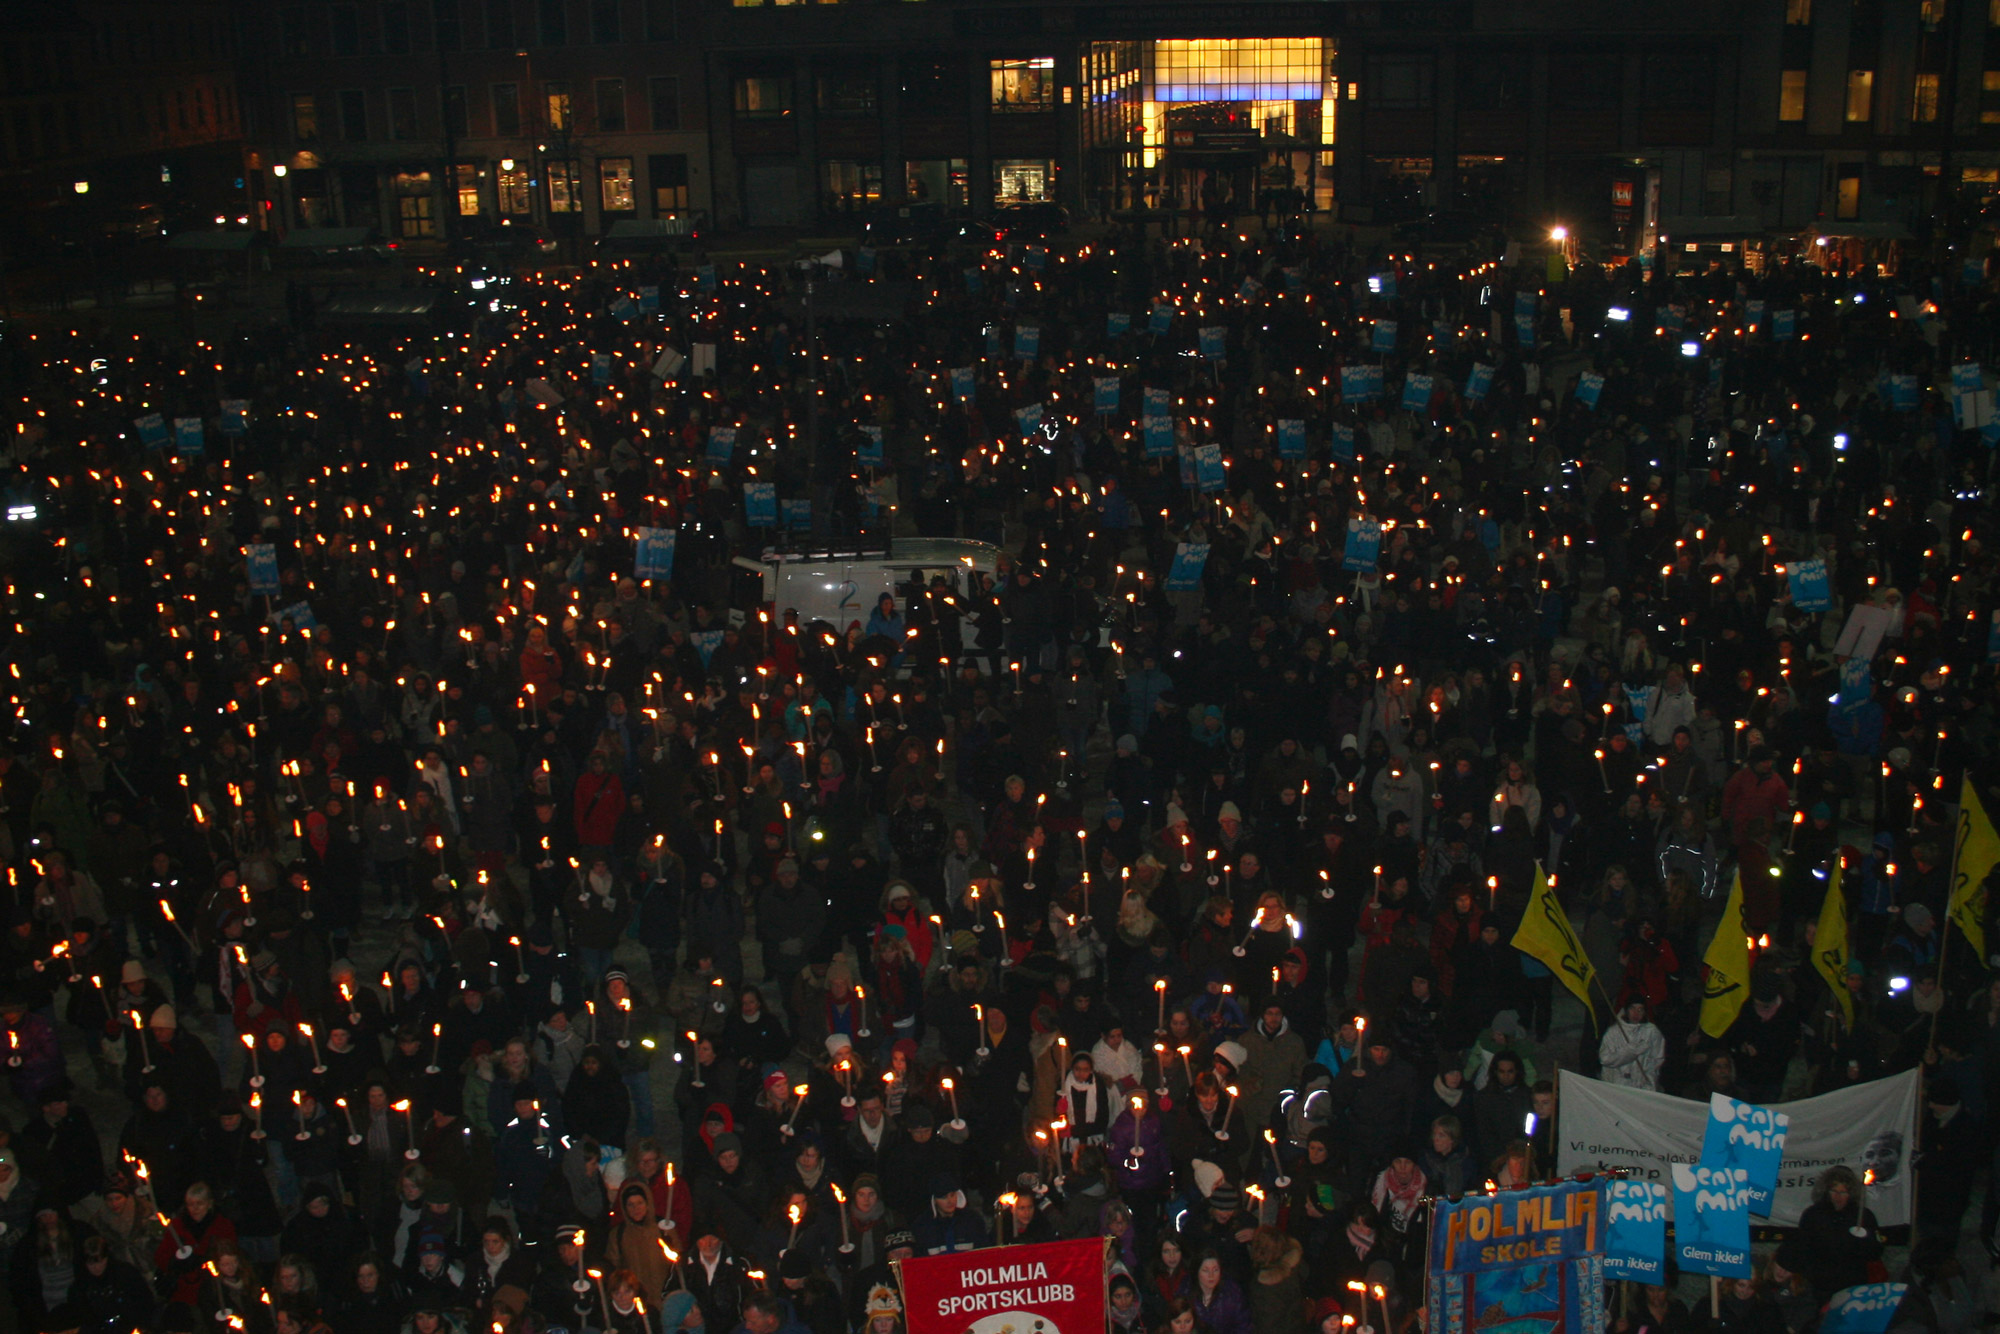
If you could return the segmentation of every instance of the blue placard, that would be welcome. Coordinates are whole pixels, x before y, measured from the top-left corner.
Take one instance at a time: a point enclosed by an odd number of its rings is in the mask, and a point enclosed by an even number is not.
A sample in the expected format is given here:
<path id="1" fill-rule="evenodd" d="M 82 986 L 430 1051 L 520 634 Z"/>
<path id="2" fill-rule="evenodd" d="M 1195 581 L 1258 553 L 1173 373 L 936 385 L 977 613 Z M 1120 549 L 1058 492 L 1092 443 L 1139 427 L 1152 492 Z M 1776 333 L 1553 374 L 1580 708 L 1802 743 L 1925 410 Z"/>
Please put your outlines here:
<path id="1" fill-rule="evenodd" d="M 1045 271 L 1047 264 L 1047 248 L 1042 246 L 1027 246 L 1024 251 L 1023 258 L 1025 267 L 1030 271 L 1039 273 Z"/>
<path id="2" fill-rule="evenodd" d="M 1795 311 L 1789 309 L 1772 311 L 1771 328 L 1773 340 L 1788 340 L 1795 336 Z"/>
<path id="3" fill-rule="evenodd" d="M 751 527 L 775 528 L 778 521 L 776 489 L 775 484 L 770 482 L 751 482 L 744 485 L 744 497 L 746 521 Z"/>
<path id="4" fill-rule="evenodd" d="M 1351 404 L 1371 401 L 1376 395 L 1370 372 L 1378 368 L 1356 365 L 1348 365 L 1341 368 L 1341 394 L 1343 401 Z"/>
<path id="5" fill-rule="evenodd" d="M 1030 325 L 1017 325 L 1014 332 L 1013 347 L 1015 359 L 1033 361 L 1040 355 L 1040 330 L 1038 326 Z"/>
<path id="6" fill-rule="evenodd" d="M 1762 326 L 1765 321 L 1765 315 L 1767 303 L 1762 300 L 1749 300 L 1745 302 L 1743 315 L 1745 326 L 1752 329 Z"/>
<path id="7" fill-rule="evenodd" d="M 857 461 L 861 466 L 874 467 L 882 466 L 884 459 L 884 433 L 881 427 L 873 425 L 863 425 L 859 427 L 860 439 L 857 448 Z"/>
<path id="8" fill-rule="evenodd" d="M 197 416 L 174 419 L 174 443 L 177 454 L 195 456 L 205 453 L 205 434 L 203 420 Z"/>
<path id="9" fill-rule="evenodd" d="M 1514 319 L 1517 341 L 1523 349 L 1532 350 L 1536 345 L 1535 316 L 1531 313 L 1523 313 L 1517 312 Z"/>
<path id="10" fill-rule="evenodd" d="M 1920 395 L 1919 378 L 1913 374 L 1895 374 L 1890 376 L 1890 404 L 1893 409 L 1900 411 L 1913 411 L 1917 409 Z"/>
<path id="11" fill-rule="evenodd" d="M 246 567 L 249 587 L 252 594 L 263 595 L 275 595 L 281 590 L 275 544 L 250 544 L 245 547 Z"/>
<path id="12" fill-rule="evenodd" d="M 220 428 L 225 436 L 241 437 L 247 434 L 249 418 L 249 405 L 247 401 L 238 399 L 226 399 L 221 402 Z"/>
<path id="13" fill-rule="evenodd" d="M 1433 380 L 1430 375 L 1407 371 L 1402 393 L 1401 406 L 1405 411 L 1424 413 L 1428 411 L 1432 394 Z"/>
<path id="14" fill-rule="evenodd" d="M 970 367 L 952 368 L 949 373 L 952 392 L 955 400 L 962 403 L 968 403 L 973 400 L 975 389 L 974 370 Z"/>
<path id="15" fill-rule="evenodd" d="M 716 289 L 718 284 L 716 267 L 712 264 L 696 266 L 695 275 L 695 284 L 698 291 L 705 293 L 713 293 Z"/>
<path id="16" fill-rule="evenodd" d="M 1254 277 L 1246 276 L 1239 287 L 1239 296 L 1246 301 L 1251 300 L 1262 287 Z"/>
<path id="17" fill-rule="evenodd" d="M 1398 326 L 1397 321 L 1389 319 L 1377 319 L 1373 321 L 1370 346 L 1373 351 L 1381 353 L 1393 352 L 1397 346 Z"/>
<path id="18" fill-rule="evenodd" d="M 1132 324 L 1130 312 L 1109 312 L 1106 319 L 1106 329 L 1107 337 L 1112 338 L 1122 337 L 1130 331 Z"/>
<path id="19" fill-rule="evenodd" d="M 1397 275 L 1392 272 L 1370 275 L 1366 282 L 1370 292 L 1392 301 L 1397 297 L 1398 285 Z"/>
<path id="20" fill-rule="evenodd" d="M 1015 415 L 1019 431 L 1025 437 L 1034 437 L 1041 428 L 1044 418 L 1044 404 L 1036 403 L 1017 408 Z"/>
<path id="21" fill-rule="evenodd" d="M 1704 1167 L 1740 1169 L 1746 1174 L 1743 1184 L 1749 1214 L 1769 1216 L 1771 1199 L 1777 1185 L 1789 1124 L 1789 1115 L 1717 1093 L 1711 1093 L 1709 1118 L 1704 1133 L 1701 1163 Z"/>
<path id="22" fill-rule="evenodd" d="M 1198 330 L 1199 348 L 1201 356 L 1211 361 L 1221 361 L 1226 358 L 1227 344 L 1227 330 L 1221 326 L 1203 326 Z"/>
<path id="23" fill-rule="evenodd" d="M 1496 368 L 1484 363 L 1474 363 L 1468 375 L 1465 390 L 1465 396 L 1468 402 L 1475 404 L 1482 403 L 1490 391 Z"/>
<path id="24" fill-rule="evenodd" d="M 1951 383 L 1954 394 L 1977 392 L 1984 387 L 1982 367 L 1977 363 L 1957 363 L 1951 367 Z"/>
<path id="25" fill-rule="evenodd" d="M 1191 591 L 1199 589 L 1210 549 L 1209 544 L 1181 542 L 1177 546 L 1171 567 L 1164 585 L 1168 591 Z"/>
<path id="26" fill-rule="evenodd" d="M 1169 332 L 1173 315 L 1173 307 L 1164 305 L 1155 305 L 1150 309 L 1148 319 L 1148 330 L 1152 335 L 1161 336 Z"/>
<path id="27" fill-rule="evenodd" d="M 640 317 L 641 311 L 636 301 L 626 294 L 621 294 L 610 303 L 609 312 L 613 317 L 629 322 Z"/>
<path id="28" fill-rule="evenodd" d="M 712 468 L 724 468 L 730 464 L 736 443 L 737 433 L 736 426 L 711 426 L 708 439 L 707 462 Z"/>
<path id="29" fill-rule="evenodd" d="M 590 365 L 591 379 L 594 385 L 600 388 L 607 386 L 611 380 L 612 360 L 610 354 L 598 353 L 592 356 Z"/>
<path id="30" fill-rule="evenodd" d="M 677 543 L 677 530 L 672 528 L 640 527 L 635 530 L 635 550 L 634 577 L 642 580 L 671 578 Z"/>
<path id="31" fill-rule="evenodd" d="M 1669 1212 L 1667 1187 L 1664 1183 L 1630 1178 L 1611 1178 L 1605 1182 L 1606 1223 L 1604 1257 L 1607 1277 L 1629 1279 L 1656 1285 L 1662 1280 L 1666 1258 L 1666 1224 Z"/>
<path id="32" fill-rule="evenodd" d="M 1174 436 L 1173 423 L 1170 417 L 1147 416 L 1143 421 L 1144 453 L 1147 458 L 1164 458 L 1174 453 Z"/>
<path id="33" fill-rule="evenodd" d="M 308 602 L 301 601 L 274 610 L 267 619 L 271 625 L 278 625 L 289 618 L 297 630 L 316 630 L 319 624 L 316 615 Z"/>
<path id="34" fill-rule="evenodd" d="M 1205 493 L 1219 492 L 1226 487 L 1226 473 L 1220 444 L 1208 443 L 1195 447 L 1194 456 L 1198 491 Z"/>
<path id="35" fill-rule="evenodd" d="M 657 314 L 660 308 L 660 287 L 654 283 L 638 287 L 638 307 L 643 314 Z"/>
<path id="36" fill-rule="evenodd" d="M 724 632 L 718 629 L 714 630 L 694 632 L 688 635 L 689 642 L 696 648 L 704 668 L 708 667 L 716 650 L 722 644 Z"/>
<path id="37" fill-rule="evenodd" d="M 1539 301 L 1539 294 L 1535 292 L 1517 291 L 1514 295 L 1513 305 L 1516 316 L 1527 316 L 1531 318 L 1536 314 Z"/>
<path id="38" fill-rule="evenodd" d="M 1278 457 L 1288 460 L 1303 460 L 1306 456 L 1306 433 L 1304 421 L 1299 419 L 1280 419 L 1276 425 Z"/>
<path id="39" fill-rule="evenodd" d="M 1676 1260 L 1683 1271 L 1732 1278 L 1751 1276 L 1747 1170 L 1736 1167 L 1672 1163 Z"/>
<path id="40" fill-rule="evenodd" d="M 135 418 L 134 423 L 143 446 L 148 449 L 161 449 L 167 446 L 171 438 L 167 422 L 161 413 L 152 413 Z"/>
<path id="41" fill-rule="evenodd" d="M 1788 562 L 1785 568 L 1792 603 L 1802 611 L 1817 612 L 1830 610 L 1832 605 L 1829 580 L 1825 563 L 1821 558 Z"/>
<path id="42" fill-rule="evenodd" d="M 1336 421 L 1331 427 L 1330 442 L 1330 454 L 1336 460 L 1352 464 L 1356 459 L 1356 439 L 1354 427 L 1350 424 Z"/>
<path id="43" fill-rule="evenodd" d="M 1378 567 L 1382 537 L 1382 529 L 1379 520 L 1363 516 L 1354 516 L 1347 520 L 1347 533 L 1342 562 L 1343 570 L 1357 572 L 1374 572 Z"/>
<path id="44" fill-rule="evenodd" d="M 1116 376 L 1095 377 L 1093 381 L 1093 401 L 1094 411 L 1100 414 L 1114 414 L 1119 410 L 1120 402 L 1121 380 Z"/>
<path id="45" fill-rule="evenodd" d="M 871 276 L 876 272 L 877 253 L 873 247 L 858 247 L 856 253 L 856 272 L 863 277 Z"/>
<path id="46" fill-rule="evenodd" d="M 1594 410 L 1598 404 L 1605 381 L 1603 374 L 1586 370 L 1579 375 L 1575 392 L 1577 400 Z"/>
<path id="47" fill-rule="evenodd" d="M 1885 1334 L 1908 1290 L 1908 1284 L 1884 1282 L 1853 1286 L 1836 1292 L 1827 1304 L 1819 1326 L 1820 1334 Z"/>
<path id="48" fill-rule="evenodd" d="M 964 269 L 963 274 L 965 286 L 968 294 L 976 295 L 981 293 L 983 289 L 983 271 L 977 267 Z"/>
<path id="49" fill-rule="evenodd" d="M 1171 418 L 1172 412 L 1170 391 L 1164 388 L 1148 387 L 1143 390 L 1143 415 L 1149 417 Z"/>
<path id="50" fill-rule="evenodd" d="M 812 517 L 811 502 L 809 498 L 787 499 L 781 502 L 781 509 L 784 525 L 787 531 L 809 531 L 812 526 Z"/>

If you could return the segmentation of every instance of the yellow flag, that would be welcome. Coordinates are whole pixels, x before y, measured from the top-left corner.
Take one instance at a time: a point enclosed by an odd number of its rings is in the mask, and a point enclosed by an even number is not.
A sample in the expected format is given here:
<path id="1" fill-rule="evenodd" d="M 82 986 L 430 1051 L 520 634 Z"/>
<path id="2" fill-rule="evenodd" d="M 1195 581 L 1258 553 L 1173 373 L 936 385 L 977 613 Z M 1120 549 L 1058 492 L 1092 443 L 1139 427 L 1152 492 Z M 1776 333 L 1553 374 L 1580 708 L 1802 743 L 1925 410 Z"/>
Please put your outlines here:
<path id="1" fill-rule="evenodd" d="M 1953 862 L 1954 870 L 1948 914 L 1983 961 L 1986 957 L 1984 922 L 1987 906 L 1986 879 L 1996 864 L 2000 864 L 2000 838 L 1969 780 L 1962 780 L 1962 785 Z"/>
<path id="2" fill-rule="evenodd" d="M 1699 1022 L 1701 1031 L 1712 1037 L 1721 1037 L 1734 1022 L 1748 995 L 1750 978 L 1749 938 L 1743 915 L 1743 892 L 1739 873 L 1735 878 L 1719 924 L 1704 956 L 1703 997 Z"/>
<path id="3" fill-rule="evenodd" d="M 1512 941 L 1513 946 L 1544 964 L 1554 975 L 1585 1007 L 1595 1026 L 1596 1018 L 1589 987 L 1596 981 L 1594 968 L 1541 866 L 1537 863 L 1532 896 Z"/>
<path id="4" fill-rule="evenodd" d="M 1815 933 L 1812 957 L 1813 966 L 1829 987 L 1842 1012 L 1846 1023 L 1851 1028 L 1854 1020 L 1852 998 L 1846 985 L 1846 973 L 1851 956 L 1847 927 L 1847 908 L 1842 880 L 1843 872 L 1841 860 L 1837 856 Z"/>

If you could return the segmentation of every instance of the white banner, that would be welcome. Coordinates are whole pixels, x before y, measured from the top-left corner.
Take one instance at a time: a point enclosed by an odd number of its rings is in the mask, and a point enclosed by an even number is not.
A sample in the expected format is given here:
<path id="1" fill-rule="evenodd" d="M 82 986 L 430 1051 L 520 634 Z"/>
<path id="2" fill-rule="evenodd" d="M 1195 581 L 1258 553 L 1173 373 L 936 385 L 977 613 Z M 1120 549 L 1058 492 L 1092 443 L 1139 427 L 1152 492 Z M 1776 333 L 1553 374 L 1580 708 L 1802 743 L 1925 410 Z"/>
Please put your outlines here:
<path id="1" fill-rule="evenodd" d="M 1876 1179 L 1866 1190 L 1867 1204 L 1883 1227 L 1911 1222 L 1912 1160 L 1916 1146 L 1920 1075 L 1916 1070 L 1804 1100 L 1774 1105 L 1791 1119 L 1769 1223 L 1794 1226 L 1813 1199 L 1813 1188 L 1827 1168 L 1845 1163 L 1860 1176 L 1872 1167 Z M 1667 1183 L 1672 1163 L 1698 1163 L 1709 1116 L 1709 1103 L 1622 1087 L 1563 1071 L 1560 1078 L 1558 1170 L 1560 1174 L 1623 1168 L 1639 1179 Z"/>

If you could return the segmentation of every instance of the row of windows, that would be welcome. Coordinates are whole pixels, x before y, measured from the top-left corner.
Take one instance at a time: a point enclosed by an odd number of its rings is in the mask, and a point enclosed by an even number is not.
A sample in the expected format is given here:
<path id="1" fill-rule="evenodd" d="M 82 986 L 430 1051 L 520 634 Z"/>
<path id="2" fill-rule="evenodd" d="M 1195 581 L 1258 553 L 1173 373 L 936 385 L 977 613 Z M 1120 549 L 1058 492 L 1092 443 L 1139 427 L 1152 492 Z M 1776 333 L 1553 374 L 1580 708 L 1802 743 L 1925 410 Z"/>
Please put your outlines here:
<path id="1" fill-rule="evenodd" d="M 591 86 L 593 118 L 587 126 L 580 121 L 570 85 L 548 80 L 534 90 L 539 105 L 525 105 L 520 83 L 492 84 L 488 91 L 488 120 L 477 128 L 472 124 L 466 88 L 457 85 L 444 90 L 442 109 L 445 131 L 459 140 L 479 135 L 505 139 L 550 133 L 622 133 L 636 128 L 629 120 L 626 81 L 620 78 L 596 79 Z M 387 88 L 380 136 L 392 142 L 419 138 L 418 90 L 405 87 Z M 679 78 L 656 76 L 647 80 L 647 127 L 653 132 L 677 132 L 682 128 Z M 342 141 L 365 142 L 371 138 L 371 118 L 366 91 L 344 89 L 333 96 L 334 128 Z M 320 98 L 311 92 L 291 95 L 291 128 L 294 141 L 302 145 L 318 142 L 323 133 Z"/>
<path id="2" fill-rule="evenodd" d="M 1032 113 L 1053 111 L 1059 98 L 1053 57 L 991 59 L 989 67 L 991 109 L 997 113 Z M 835 116 L 858 116 L 876 113 L 879 102 L 879 79 L 871 72 L 816 76 L 813 102 L 818 111 Z M 733 81 L 732 104 L 736 114 L 745 118 L 782 117 L 794 109 L 794 78 L 789 74 L 753 74 L 740 76 Z M 940 95 L 946 85 L 963 89 L 963 73 L 922 63 L 906 74 L 901 89 L 905 106 L 932 109 L 964 106 L 962 96 Z"/>
<path id="3" fill-rule="evenodd" d="M 432 49 L 450 52 L 472 48 L 511 52 L 529 46 L 558 47 L 579 43 L 609 45 L 632 39 L 664 41 L 675 37 L 674 0 L 635 0 L 641 11 L 636 30 L 626 22 L 625 0 L 427 0 L 381 0 L 377 5 L 336 4 L 324 10 L 293 5 L 280 15 L 280 49 L 289 57 L 310 58 L 323 53 L 338 57 L 379 54 L 406 54 L 418 49 L 423 37 L 417 27 L 426 16 L 430 20 Z"/>
<path id="4" fill-rule="evenodd" d="M 189 88 L 134 90 L 106 95 L 97 100 L 90 132 L 98 142 L 88 142 L 78 104 L 46 101 L 34 106 L 14 106 L 0 120 L 0 161 L 26 162 L 100 151 L 135 137 L 163 141 L 240 132 L 235 89 L 202 85 Z"/>
<path id="5" fill-rule="evenodd" d="M 1874 115 L 1875 71 L 1855 68 L 1848 72 L 1844 93 L 1843 120 L 1850 124 L 1864 124 L 1872 121 Z M 1778 119 L 1783 123 L 1799 123 L 1806 119 L 1809 72 L 1800 68 L 1781 71 Z M 1941 74 L 1930 71 L 1919 71 L 1914 75 L 1909 119 L 1915 123 L 1935 123 L 1940 117 Z M 1996 74 L 1988 73 L 1986 88 L 1994 91 Z"/>

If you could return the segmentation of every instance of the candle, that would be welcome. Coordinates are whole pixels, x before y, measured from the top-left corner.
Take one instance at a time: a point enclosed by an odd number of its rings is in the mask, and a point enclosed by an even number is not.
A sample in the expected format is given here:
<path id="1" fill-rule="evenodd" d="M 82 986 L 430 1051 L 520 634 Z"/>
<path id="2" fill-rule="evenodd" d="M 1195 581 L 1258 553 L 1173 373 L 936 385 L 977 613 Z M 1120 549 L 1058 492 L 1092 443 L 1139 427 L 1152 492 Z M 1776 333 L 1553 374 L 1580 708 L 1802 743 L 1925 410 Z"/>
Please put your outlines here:
<path id="1" fill-rule="evenodd" d="M 253 1116 L 254 1127 L 251 1138 L 258 1139 L 263 1139 L 265 1135 L 262 1124 L 262 1105 L 261 1093 L 253 1091 L 249 1101 L 249 1105 Z"/>
<path id="2" fill-rule="evenodd" d="M 865 988 L 857 983 L 854 988 L 855 997 L 858 1004 L 858 1015 L 859 1023 L 856 1036 L 863 1038 L 869 1037 L 867 1002 Z"/>
<path id="3" fill-rule="evenodd" d="M 302 1022 L 299 1026 L 300 1030 L 308 1041 L 313 1057 L 312 1073 L 316 1075 L 324 1075 L 328 1068 L 323 1064 L 317 1044 L 315 1032 L 311 1024 Z"/>
<path id="4" fill-rule="evenodd" d="M 1183 1061 L 1184 1073 L 1188 1083 L 1192 1087 L 1191 1055 L 1192 1047 L 1188 1045 L 1180 1045 L 1177 1050 Z"/>
<path id="5" fill-rule="evenodd" d="M 344 1119 L 348 1130 L 348 1144 L 353 1145 L 359 1145 L 364 1138 L 357 1132 L 352 1116 L 351 1108 L 345 1098 L 336 1098 L 336 1106 L 342 1110 Z"/>
<path id="6" fill-rule="evenodd" d="M 516 955 L 517 969 L 515 980 L 517 984 L 525 984 L 528 979 L 525 963 L 522 942 L 518 936 L 510 937 L 510 942 Z"/>
<path id="7" fill-rule="evenodd" d="M 251 1088 L 260 1090 L 264 1083 L 260 1070 L 256 1036 L 250 1033 L 240 1034 L 240 1040 L 248 1053 L 252 1072 L 248 1082 Z"/>
<path id="8" fill-rule="evenodd" d="M 802 1220 L 803 1212 L 802 1207 L 795 1202 L 788 1206 L 787 1214 L 790 1222 L 790 1231 L 786 1250 L 790 1249 L 796 1245 L 798 1231 Z"/>
<path id="9" fill-rule="evenodd" d="M 986 1045 L 988 1038 L 987 1030 L 984 1020 L 984 1010 L 982 1004 L 975 1002 L 973 1006 L 975 1013 L 975 1019 L 978 1030 L 978 1038 L 979 1044 L 976 1050 L 976 1056 L 983 1058 L 989 1054 L 990 1048 Z"/>
<path id="10" fill-rule="evenodd" d="M 693 1087 L 705 1087 L 698 1052 L 699 1040 L 696 1031 L 689 1031 L 686 1035 L 690 1056 L 694 1066 L 692 1082 Z"/>
<path id="11" fill-rule="evenodd" d="M 413 1105 L 409 1099 L 403 1099 L 394 1104 L 392 1110 L 403 1113 L 406 1118 L 406 1128 L 409 1147 L 405 1151 L 405 1158 L 415 1162 L 421 1155 L 416 1145 Z"/>
<path id="12" fill-rule="evenodd" d="M 609 1331 L 613 1328 L 609 1301 L 602 1279 L 602 1271 L 595 1269 L 586 1271 L 590 1279 L 597 1289 L 604 1318 L 604 1330 Z"/>
<path id="13" fill-rule="evenodd" d="M 1160 1085 L 1156 1091 L 1161 1098 L 1165 1098 L 1169 1092 L 1167 1083 L 1166 1052 L 1166 1045 L 1161 1042 L 1156 1042 L 1153 1046 L 1156 1059 L 1156 1067 L 1159 1073 Z"/>
<path id="14" fill-rule="evenodd" d="M 661 1223 L 663 1229 L 669 1231 L 678 1230 L 674 1218 L 674 1213 L 677 1194 L 677 1181 L 673 1165 L 669 1162 L 664 1166 L 667 1191 L 665 1210 Z"/>
<path id="15" fill-rule="evenodd" d="M 957 1103 L 954 1080 L 947 1077 L 941 1080 L 941 1088 L 947 1094 L 952 1110 L 951 1128 L 958 1129 L 964 1126 Z"/>
<path id="16" fill-rule="evenodd" d="M 1351 1280 L 1346 1283 L 1347 1290 L 1359 1294 L 1361 1328 L 1365 1330 L 1370 1328 L 1367 1324 L 1367 1303 L 1368 1285 L 1360 1280 Z"/>
<path id="17" fill-rule="evenodd" d="M 839 1206 L 841 1229 L 841 1243 L 839 1249 L 842 1254 L 851 1254 L 855 1248 L 850 1238 L 850 1226 L 847 1208 L 847 1198 L 837 1183 L 830 1183 L 831 1190 Z"/>
<path id="18" fill-rule="evenodd" d="M 1233 1111 L 1234 1104 L 1240 1094 L 1237 1086 L 1231 1085 L 1226 1087 L 1228 1099 L 1225 1105 L 1222 1128 L 1215 1132 L 1215 1137 L 1220 1141 L 1227 1141 L 1230 1137 L 1227 1127 Z"/>
<path id="19" fill-rule="evenodd" d="M 1157 979 L 1154 985 L 1157 998 L 1157 1012 L 1156 1031 L 1162 1033 L 1167 1032 L 1165 1015 L 1167 982 L 1165 978 Z"/>
<path id="20" fill-rule="evenodd" d="M 793 1133 L 797 1116 L 804 1103 L 808 1090 L 808 1086 L 804 1084 L 797 1084 L 793 1089 L 795 1100 L 787 1120 L 782 1127 L 782 1133 L 788 1136 Z"/>
<path id="21" fill-rule="evenodd" d="M 1277 1144 L 1277 1137 L 1274 1130 L 1267 1128 L 1264 1132 L 1274 1168 L 1274 1177 L 1273 1182 L 1280 1190 L 1290 1186 L 1290 1181 L 1284 1172 Z"/>
<path id="22" fill-rule="evenodd" d="M 1603 787 L 1603 791 L 1607 794 L 1612 793 L 1604 763 L 1605 753 L 1602 748 L 1594 749 L 1594 754 Z"/>
<path id="23" fill-rule="evenodd" d="M 441 1042 L 441 1023 L 433 1023 L 433 1053 L 430 1064 L 426 1067 L 426 1073 L 434 1075 L 440 1073 L 439 1057 Z"/>
<path id="24" fill-rule="evenodd" d="M 150 1073 L 155 1069 L 143 1019 L 135 1010 L 131 1015 L 140 1046 L 142 1057 L 142 1073 Z M 10 1029 L 9 1036 L 10 1045 L 18 1045 L 18 1036 Z"/>

